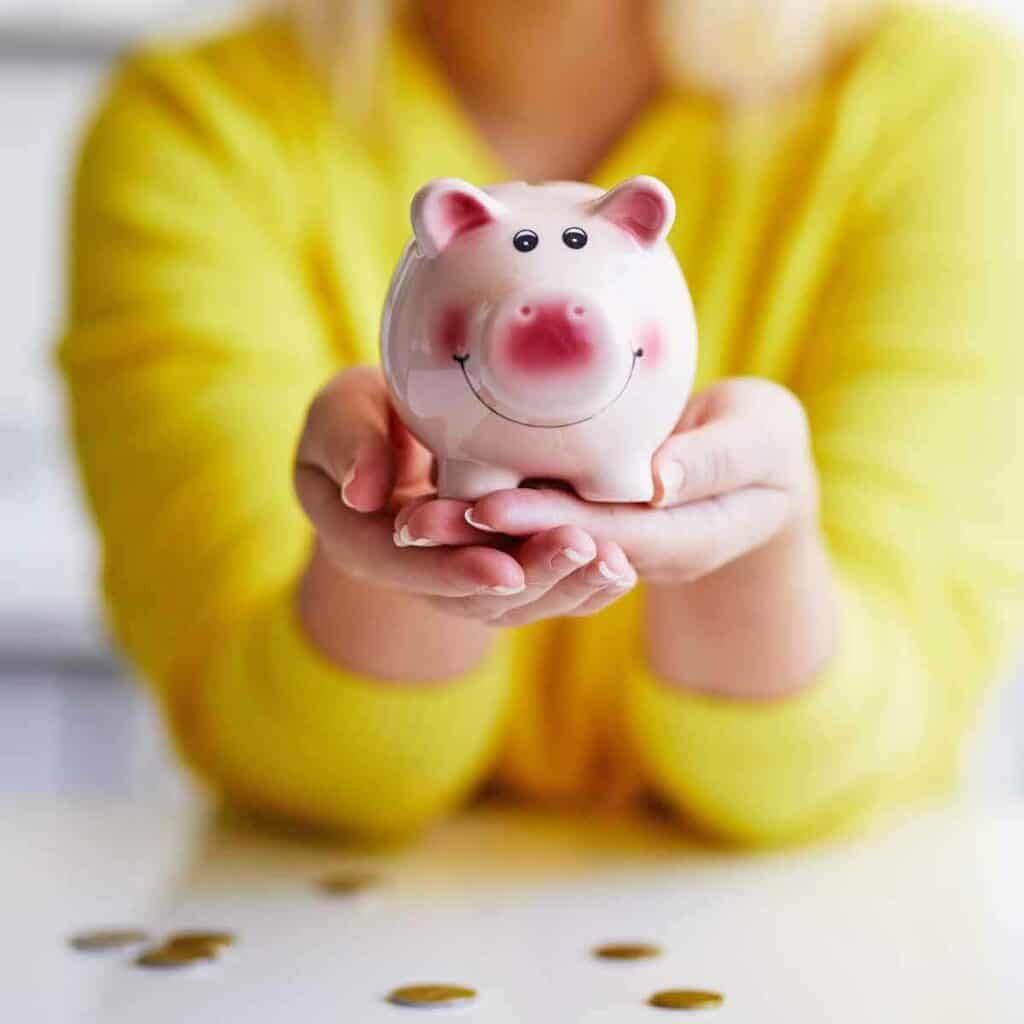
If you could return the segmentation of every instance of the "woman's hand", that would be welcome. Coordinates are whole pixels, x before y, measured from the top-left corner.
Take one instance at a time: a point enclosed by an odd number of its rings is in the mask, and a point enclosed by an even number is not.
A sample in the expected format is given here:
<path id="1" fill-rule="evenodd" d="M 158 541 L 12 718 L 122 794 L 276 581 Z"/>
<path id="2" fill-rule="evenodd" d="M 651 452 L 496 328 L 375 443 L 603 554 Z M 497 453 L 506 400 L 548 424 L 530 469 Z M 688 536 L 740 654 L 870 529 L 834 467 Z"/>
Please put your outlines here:
<path id="1" fill-rule="evenodd" d="M 460 550 L 398 551 L 392 541 L 393 514 L 386 511 L 396 494 L 421 489 L 429 484 L 430 456 L 391 416 L 385 386 L 379 371 L 365 366 L 343 372 L 333 378 L 312 402 L 298 448 L 295 469 L 295 488 L 301 504 L 316 530 L 318 547 L 335 567 L 351 577 L 409 592 L 462 597 L 483 592 L 515 591 L 523 586 L 522 570 L 512 557 L 488 547 L 469 546 Z"/>
<path id="2" fill-rule="evenodd" d="M 551 488 L 520 488 L 496 492 L 473 503 L 436 501 L 419 505 L 402 520 L 406 530 L 422 541 L 451 545 L 479 543 L 482 535 L 497 533 L 515 536 L 531 535 L 570 523 L 593 536 L 619 544 L 641 577 L 655 583 L 691 582 L 700 579 L 786 532 L 816 529 L 817 483 L 805 414 L 799 400 L 786 388 L 762 378 L 740 377 L 723 380 L 692 398 L 672 435 L 659 448 L 652 461 L 656 490 L 653 506 L 589 503 L 567 492 Z"/>
<path id="3" fill-rule="evenodd" d="M 495 542 L 494 538 L 478 532 L 455 547 L 433 544 L 425 536 L 410 532 L 412 505 L 395 518 L 402 501 L 430 490 L 432 458 L 394 417 L 380 370 L 363 366 L 338 374 L 311 405 L 296 457 L 295 484 L 301 504 L 317 531 L 317 551 L 335 570 L 353 579 L 424 598 L 445 614 L 498 625 L 518 625 L 541 618 L 594 612 L 632 587 L 638 577 L 617 543 L 609 538 L 597 541 L 578 525 L 556 523 L 530 531 L 529 540 Z M 443 514 L 452 504 L 435 500 L 431 505 Z"/>
<path id="4" fill-rule="evenodd" d="M 642 578 L 651 582 L 645 603 L 647 661 L 659 676 L 688 690 L 758 700 L 791 694 L 807 684 L 830 656 L 838 633 L 837 599 L 827 549 L 817 524 L 818 487 L 804 411 L 795 395 L 768 380 L 747 377 L 724 380 L 693 397 L 672 436 L 664 442 L 652 460 L 657 489 L 654 506 L 588 503 L 563 490 L 522 488 L 493 493 L 473 503 L 427 500 L 404 513 L 402 542 L 409 538 L 451 545 L 480 543 L 481 536 L 530 535 L 569 523 L 602 542 L 616 541 Z"/>

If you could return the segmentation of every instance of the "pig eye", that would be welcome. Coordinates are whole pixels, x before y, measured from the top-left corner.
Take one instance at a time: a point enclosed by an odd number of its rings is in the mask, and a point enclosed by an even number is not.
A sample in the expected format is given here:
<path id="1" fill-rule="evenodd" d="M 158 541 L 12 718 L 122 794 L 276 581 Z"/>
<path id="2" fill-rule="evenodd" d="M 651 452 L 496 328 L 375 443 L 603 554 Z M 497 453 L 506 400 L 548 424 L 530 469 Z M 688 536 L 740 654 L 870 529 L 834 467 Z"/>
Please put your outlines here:
<path id="1" fill-rule="evenodd" d="M 521 252 L 529 252 L 535 249 L 539 243 L 539 237 L 537 233 L 530 229 L 522 229 L 515 234 L 513 240 L 513 244 L 516 249 Z"/>
<path id="2" fill-rule="evenodd" d="M 565 230 L 562 235 L 562 239 L 565 245 L 570 248 L 576 250 L 581 249 L 587 244 L 588 238 L 587 234 L 582 228 L 576 227 L 570 227 Z"/>

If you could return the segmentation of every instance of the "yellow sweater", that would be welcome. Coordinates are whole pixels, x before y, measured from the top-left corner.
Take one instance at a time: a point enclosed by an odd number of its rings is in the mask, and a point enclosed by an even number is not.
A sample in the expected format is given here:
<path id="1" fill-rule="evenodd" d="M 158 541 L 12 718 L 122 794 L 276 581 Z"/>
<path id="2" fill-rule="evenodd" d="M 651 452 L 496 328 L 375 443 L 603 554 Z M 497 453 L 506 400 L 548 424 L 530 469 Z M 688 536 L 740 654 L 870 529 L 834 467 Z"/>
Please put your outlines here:
<path id="1" fill-rule="evenodd" d="M 285 25 L 269 17 L 200 44 L 149 48 L 125 61 L 88 132 L 76 178 L 69 320 L 60 350 L 84 480 L 103 543 L 105 594 L 118 638 L 159 694 L 183 753 L 221 794 L 259 811 L 366 833 L 411 829 L 452 808 L 488 779 L 505 790 L 549 801 L 625 804 L 653 791 L 701 830 L 744 843 L 775 843 L 857 828 L 954 781 L 959 748 L 987 685 L 1005 666 L 1024 621 L 1024 450 L 1020 396 L 1024 382 L 1024 134 L 1019 113 L 1024 67 L 1016 47 L 966 16 L 906 11 L 890 14 L 869 41 L 825 82 L 800 96 L 739 115 L 683 92 L 665 96 L 643 116 L 593 178 L 604 187 L 643 171 L 663 178 L 679 200 L 672 241 L 693 290 L 702 335 L 697 388 L 728 374 L 759 374 L 789 385 L 807 406 L 822 489 L 822 521 L 842 591 L 839 649 L 807 691 L 782 703 L 746 704 L 670 690 L 643 663 L 637 593 L 592 619 L 549 622 L 504 634 L 489 660 L 467 676 L 420 688 L 360 677 L 329 664 L 306 640 L 294 612 L 294 593 L 312 538 L 290 486 L 293 453 L 310 397 L 338 367 L 376 360 L 378 319 L 390 271 L 408 234 L 408 199 L 425 179 L 448 174 L 484 184 L 511 176 L 474 134 L 427 55 L 399 29 L 389 42 L 381 112 L 363 128 L 332 109 Z"/>

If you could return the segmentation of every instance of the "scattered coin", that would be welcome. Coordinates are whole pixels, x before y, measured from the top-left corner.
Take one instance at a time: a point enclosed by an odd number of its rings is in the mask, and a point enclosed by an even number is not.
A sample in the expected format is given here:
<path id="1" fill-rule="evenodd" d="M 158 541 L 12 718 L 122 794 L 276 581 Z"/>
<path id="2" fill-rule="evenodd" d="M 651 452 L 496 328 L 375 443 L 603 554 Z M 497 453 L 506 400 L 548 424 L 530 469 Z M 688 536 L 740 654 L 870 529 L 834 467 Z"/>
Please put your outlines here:
<path id="1" fill-rule="evenodd" d="M 674 1010 L 695 1010 L 719 1007 L 724 1004 L 724 997 L 720 993 L 701 990 L 674 989 L 660 991 L 651 996 L 648 1001 L 648 1005 L 659 1008 Z"/>
<path id="2" fill-rule="evenodd" d="M 394 989 L 388 996 L 388 1001 L 396 1005 L 423 1008 L 453 1007 L 465 1005 L 475 999 L 477 994 L 473 989 L 455 985 L 439 984 L 417 984 Z"/>
<path id="3" fill-rule="evenodd" d="M 593 951 L 593 955 L 601 959 L 625 961 L 643 959 L 659 956 L 662 951 L 660 947 L 647 943 L 610 943 L 596 947 Z"/>
<path id="4" fill-rule="evenodd" d="M 99 952 L 122 949 L 129 946 L 136 945 L 146 942 L 149 938 L 148 934 L 141 929 L 106 929 L 96 930 L 79 933 L 71 937 L 70 944 L 75 950 L 83 952 Z"/>
<path id="5" fill-rule="evenodd" d="M 172 933 L 164 943 L 164 947 L 183 951 L 194 950 L 201 952 L 208 950 L 216 955 L 221 949 L 235 945 L 236 939 L 232 933 L 224 931 L 199 931 L 193 930 Z"/>
<path id="6" fill-rule="evenodd" d="M 150 948 L 135 959 L 136 965 L 147 968 L 170 969 L 178 969 L 213 960 L 218 956 L 216 950 L 208 947 L 204 949 L 178 947 L 168 944 Z"/>
<path id="7" fill-rule="evenodd" d="M 341 872 L 326 876 L 318 884 L 321 891 L 330 896 L 350 896 L 367 889 L 372 888 L 380 884 L 380 878 L 371 872 L 352 871 L 348 872 Z"/>

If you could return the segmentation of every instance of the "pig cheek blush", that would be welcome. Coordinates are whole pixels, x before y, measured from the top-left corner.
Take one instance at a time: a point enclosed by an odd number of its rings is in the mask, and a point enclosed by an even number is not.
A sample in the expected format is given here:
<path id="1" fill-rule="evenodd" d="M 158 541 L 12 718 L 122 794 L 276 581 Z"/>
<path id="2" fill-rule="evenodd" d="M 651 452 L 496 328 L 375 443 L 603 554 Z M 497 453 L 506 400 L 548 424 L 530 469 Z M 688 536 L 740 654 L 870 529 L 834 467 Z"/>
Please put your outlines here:
<path id="1" fill-rule="evenodd" d="M 650 325 L 640 334 L 640 341 L 636 349 L 638 356 L 642 357 L 641 365 L 648 370 L 656 370 L 661 363 L 663 355 L 663 339 L 661 331 L 655 326 Z"/>
<path id="2" fill-rule="evenodd" d="M 467 312 L 459 307 L 449 307 L 442 312 L 434 336 L 434 353 L 438 365 L 448 365 L 454 357 L 464 355 L 466 351 L 467 323 Z"/>

